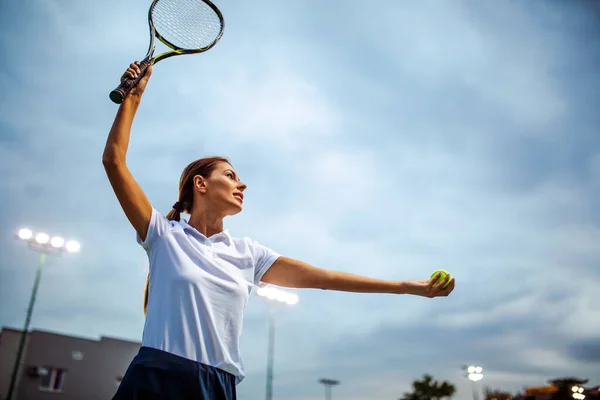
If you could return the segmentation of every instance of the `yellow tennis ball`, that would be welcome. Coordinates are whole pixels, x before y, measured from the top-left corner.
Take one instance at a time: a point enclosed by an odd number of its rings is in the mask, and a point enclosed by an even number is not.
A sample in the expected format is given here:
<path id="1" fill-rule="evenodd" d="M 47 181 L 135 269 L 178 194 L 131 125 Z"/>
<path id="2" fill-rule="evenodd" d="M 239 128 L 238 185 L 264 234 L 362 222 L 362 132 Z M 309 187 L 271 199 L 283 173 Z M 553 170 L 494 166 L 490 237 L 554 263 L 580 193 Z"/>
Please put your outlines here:
<path id="1" fill-rule="evenodd" d="M 436 286 L 442 283 L 448 274 L 449 275 L 450 275 L 449 272 L 441 269 L 435 271 L 431 274 L 430 279 L 434 279 L 437 274 L 441 272 L 441 276 L 440 277 L 435 283 Z M 451 275 L 449 280 L 444 287 L 444 288 L 448 286 L 450 283 L 452 279 Z"/>

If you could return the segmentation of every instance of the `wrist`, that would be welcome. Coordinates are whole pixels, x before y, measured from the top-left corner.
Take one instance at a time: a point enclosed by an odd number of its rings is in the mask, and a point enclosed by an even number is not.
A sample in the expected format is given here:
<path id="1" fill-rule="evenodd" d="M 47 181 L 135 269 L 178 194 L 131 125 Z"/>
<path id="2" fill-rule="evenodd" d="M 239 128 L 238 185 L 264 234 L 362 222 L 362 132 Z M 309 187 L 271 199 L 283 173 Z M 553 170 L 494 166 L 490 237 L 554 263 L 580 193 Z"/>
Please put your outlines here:
<path id="1" fill-rule="evenodd" d="M 422 285 L 418 285 L 416 281 L 408 280 L 410 281 L 401 281 L 397 282 L 396 289 L 397 290 L 396 294 L 422 295 L 424 294 L 424 289 Z"/>
<path id="2" fill-rule="evenodd" d="M 126 106 L 133 106 L 137 108 L 141 102 L 142 94 L 139 94 L 130 92 L 123 100 L 122 104 Z"/>

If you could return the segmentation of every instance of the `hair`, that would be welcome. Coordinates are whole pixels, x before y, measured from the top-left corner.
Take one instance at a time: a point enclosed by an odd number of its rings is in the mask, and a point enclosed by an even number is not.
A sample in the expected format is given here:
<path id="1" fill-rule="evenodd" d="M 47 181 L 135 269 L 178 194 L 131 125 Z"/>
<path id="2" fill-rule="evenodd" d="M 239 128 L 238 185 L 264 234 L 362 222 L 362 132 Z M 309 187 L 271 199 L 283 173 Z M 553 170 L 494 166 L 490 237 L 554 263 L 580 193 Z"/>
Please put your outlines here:
<path id="1" fill-rule="evenodd" d="M 194 177 L 199 175 L 208 178 L 212 173 L 220 162 L 231 164 L 228 158 L 217 156 L 199 159 L 190 163 L 183 171 L 180 178 L 178 199 L 171 210 L 167 213 L 166 218 L 170 220 L 180 221 L 182 212 L 190 214 L 193 206 L 194 194 Z M 144 315 L 146 314 L 148 302 L 149 282 L 150 275 L 148 272 L 146 280 L 146 284 L 144 294 L 144 306 L 143 304 Z"/>

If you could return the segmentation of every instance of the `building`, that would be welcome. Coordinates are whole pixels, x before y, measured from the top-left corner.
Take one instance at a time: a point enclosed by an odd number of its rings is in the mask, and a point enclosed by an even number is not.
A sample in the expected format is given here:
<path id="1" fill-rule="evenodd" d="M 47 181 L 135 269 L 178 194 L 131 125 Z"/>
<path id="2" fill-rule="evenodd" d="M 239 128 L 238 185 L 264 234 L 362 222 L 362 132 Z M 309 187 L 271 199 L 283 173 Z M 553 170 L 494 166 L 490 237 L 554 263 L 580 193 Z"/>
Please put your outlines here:
<path id="1" fill-rule="evenodd" d="M 104 337 L 97 340 L 80 338 L 43 331 L 29 331 L 24 350 L 16 388 L 16 394 L 12 400 L 41 400 L 58 398 L 62 400 L 110 400 L 113 395 L 129 364 L 139 349 L 140 343 Z M 4 327 L 0 332 L 0 400 L 7 399 L 14 364 L 22 331 Z"/>
<path id="2" fill-rule="evenodd" d="M 588 381 L 586 380 L 580 380 L 573 378 L 568 379 L 551 380 L 549 385 L 545 386 L 529 387 L 525 389 L 525 393 L 521 396 L 513 398 L 513 400 L 600 400 L 600 386 L 585 387 L 581 386 Z"/>
<path id="3" fill-rule="evenodd" d="M 496 390 L 487 390 L 487 388 L 484 392 L 485 396 L 484 399 L 487 400 L 512 400 L 514 396 L 510 393 Z"/>

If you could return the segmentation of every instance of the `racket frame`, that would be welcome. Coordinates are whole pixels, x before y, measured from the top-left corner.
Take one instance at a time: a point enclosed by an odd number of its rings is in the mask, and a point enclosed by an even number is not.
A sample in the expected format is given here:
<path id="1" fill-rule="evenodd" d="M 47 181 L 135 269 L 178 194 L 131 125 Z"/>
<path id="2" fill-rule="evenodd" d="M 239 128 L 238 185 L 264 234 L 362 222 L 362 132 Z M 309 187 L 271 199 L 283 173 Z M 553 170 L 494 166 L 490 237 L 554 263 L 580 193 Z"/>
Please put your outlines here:
<path id="1" fill-rule="evenodd" d="M 224 18 L 220 10 L 209 0 L 200 0 L 211 8 L 219 18 L 221 28 L 219 33 L 213 41 L 206 46 L 194 49 L 184 49 L 177 46 L 167 40 L 156 30 L 152 17 L 152 13 L 159 0 L 153 0 L 148 12 L 148 20 L 150 39 L 148 50 L 146 56 L 139 64 L 140 72 L 136 78 L 125 77 L 119 86 L 110 93 L 110 99 L 117 104 L 121 103 L 132 88 L 136 86 L 139 81 L 145 74 L 146 69 L 160 61 L 175 56 L 189 54 L 196 54 L 204 52 L 214 47 L 221 38 L 224 31 Z M 156 38 L 172 50 L 170 50 L 153 57 L 156 46 Z"/>
<path id="2" fill-rule="evenodd" d="M 148 12 L 148 19 L 150 34 L 150 45 L 145 60 L 150 60 L 150 65 L 153 65 L 157 62 L 173 56 L 187 54 L 195 54 L 204 52 L 213 47 L 222 37 L 224 30 L 224 19 L 220 10 L 209 0 L 196 0 L 203 2 L 211 8 L 219 18 L 221 28 L 219 33 L 215 39 L 208 45 L 204 47 L 195 49 L 183 49 L 173 44 L 164 38 L 155 28 L 152 18 L 152 13 L 155 6 L 160 0 L 154 0 Z M 156 56 L 151 59 L 155 49 L 156 39 L 157 38 L 168 47 L 173 50 L 162 53 Z"/>

